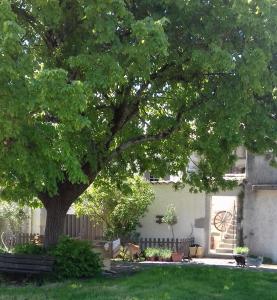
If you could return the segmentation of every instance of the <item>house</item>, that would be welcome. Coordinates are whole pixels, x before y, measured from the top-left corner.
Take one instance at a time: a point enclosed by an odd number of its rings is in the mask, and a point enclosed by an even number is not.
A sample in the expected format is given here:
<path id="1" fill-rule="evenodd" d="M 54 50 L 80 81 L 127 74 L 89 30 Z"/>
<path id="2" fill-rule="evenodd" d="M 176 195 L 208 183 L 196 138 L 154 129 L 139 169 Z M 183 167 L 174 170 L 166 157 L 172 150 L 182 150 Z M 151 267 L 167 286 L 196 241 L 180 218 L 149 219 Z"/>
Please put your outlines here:
<path id="1" fill-rule="evenodd" d="M 277 263 L 277 169 L 270 166 L 268 156 L 256 156 L 239 149 L 239 159 L 231 174 L 226 174 L 227 179 L 238 181 L 238 187 L 232 190 L 213 194 L 203 193 L 191 194 L 188 188 L 176 191 L 172 188 L 176 178 L 170 177 L 165 180 L 150 179 L 156 194 L 156 198 L 145 215 L 141 220 L 141 226 L 138 230 L 142 238 L 172 238 L 171 232 L 167 225 L 159 222 L 170 204 L 175 205 L 178 222 L 174 227 L 175 238 L 194 237 L 196 243 L 204 247 L 206 256 L 214 257 L 231 255 L 235 247 L 242 244 L 248 246 L 252 254 L 268 257 Z"/>
<path id="2" fill-rule="evenodd" d="M 148 179 L 152 183 L 156 196 L 154 201 L 141 221 L 141 226 L 137 229 L 140 234 L 141 238 L 171 238 L 172 234 L 167 225 L 160 221 L 170 203 L 175 206 L 178 222 L 174 227 L 175 238 L 184 238 L 193 236 L 196 243 L 204 247 L 206 256 L 223 256 L 232 254 L 234 248 L 242 243 L 249 247 L 253 254 L 267 256 L 277 263 L 277 169 L 271 167 L 267 156 L 257 156 L 246 152 L 242 147 L 237 150 L 238 161 L 226 178 L 238 181 L 238 187 L 229 191 L 223 191 L 213 194 L 203 193 L 190 193 L 189 187 L 176 191 L 173 186 L 175 182 L 179 180 L 178 176 L 168 176 L 162 180 L 149 175 Z M 37 209 L 32 212 L 32 216 L 29 220 L 28 233 L 44 234 L 46 214 L 45 209 Z M 193 172 L 195 167 L 192 163 L 188 168 Z M 68 213 L 73 214 L 73 210 Z"/>
<path id="3" fill-rule="evenodd" d="M 233 253 L 233 248 L 237 245 L 235 227 L 237 222 L 235 222 L 238 203 L 238 196 L 243 188 L 239 186 L 229 191 L 222 191 L 215 194 L 208 194 L 204 192 L 198 193 L 191 193 L 188 186 L 180 190 L 174 190 L 174 184 L 180 179 L 175 176 L 170 176 L 165 179 L 161 180 L 149 177 L 151 183 L 156 195 L 154 202 L 150 205 L 147 212 L 140 222 L 142 226 L 138 228 L 141 238 L 158 238 L 162 239 L 172 238 L 171 230 L 168 226 L 160 221 L 165 213 L 168 206 L 174 205 L 178 222 L 174 227 L 174 237 L 180 239 L 194 237 L 195 243 L 199 244 L 205 248 L 205 255 L 224 255 Z M 236 172 L 238 171 L 244 173 L 236 173 L 226 174 L 226 179 L 231 180 L 236 180 L 241 185 L 245 177 L 245 171 L 246 157 L 244 152 L 239 159 L 236 166 L 232 169 Z M 224 231 L 217 230 L 214 225 L 214 218 L 220 212 L 227 212 L 231 213 L 229 222 L 232 226 L 227 225 Z M 188 167 L 193 171 L 193 166 Z M 221 243 L 224 239 L 226 243 Z M 223 213 L 223 218 L 226 218 Z"/>

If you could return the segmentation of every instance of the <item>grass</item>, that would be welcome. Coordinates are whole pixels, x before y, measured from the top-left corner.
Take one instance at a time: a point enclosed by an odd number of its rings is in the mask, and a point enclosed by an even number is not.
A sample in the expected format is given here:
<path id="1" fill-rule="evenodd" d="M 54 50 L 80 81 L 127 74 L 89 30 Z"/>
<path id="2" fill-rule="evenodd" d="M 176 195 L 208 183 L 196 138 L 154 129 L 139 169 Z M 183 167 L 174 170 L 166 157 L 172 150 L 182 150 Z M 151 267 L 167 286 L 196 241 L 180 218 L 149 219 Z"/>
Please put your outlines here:
<path id="1" fill-rule="evenodd" d="M 187 300 L 194 299 L 230 299 L 234 300 L 247 299 L 277 299 L 277 273 L 262 272 L 258 272 L 239 269 L 228 269 L 212 267 L 197 267 L 189 266 L 185 267 L 169 266 L 148 269 L 131 276 L 114 279 L 99 278 L 95 279 L 45 284 L 41 287 L 37 287 L 33 285 L 28 285 L 23 287 L 5 286 L 1 285 L 0 290 L 0 299 L 10 300 L 11 299 L 37 299 L 41 300 L 46 299 L 79 299 L 84 300 L 88 299 L 103 300 L 135 300 L 139 299 L 156 300 L 154 299 L 162 300 L 183 299 Z"/>

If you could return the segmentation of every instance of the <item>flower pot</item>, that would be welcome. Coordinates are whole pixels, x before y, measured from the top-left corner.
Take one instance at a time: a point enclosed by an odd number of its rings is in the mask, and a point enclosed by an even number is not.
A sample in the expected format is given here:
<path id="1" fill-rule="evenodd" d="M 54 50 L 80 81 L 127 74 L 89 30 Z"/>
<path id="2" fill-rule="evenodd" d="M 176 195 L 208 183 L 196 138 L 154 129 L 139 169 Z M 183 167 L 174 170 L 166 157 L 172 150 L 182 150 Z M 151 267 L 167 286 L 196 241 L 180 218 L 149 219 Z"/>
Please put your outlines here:
<path id="1" fill-rule="evenodd" d="M 163 257 L 159 257 L 159 261 L 166 262 L 170 262 L 171 261 L 171 257 L 167 258 Z"/>
<path id="2" fill-rule="evenodd" d="M 150 261 L 156 261 L 157 260 L 156 256 L 151 256 L 153 257 L 147 257 L 147 260 Z"/>
<path id="3" fill-rule="evenodd" d="M 158 261 L 164 261 L 164 258 L 159 256 L 158 259 Z"/>
<path id="4" fill-rule="evenodd" d="M 204 248 L 200 246 L 196 247 L 196 246 L 194 247 L 189 247 L 189 252 L 191 257 L 201 258 L 204 257 Z"/>
<path id="5" fill-rule="evenodd" d="M 181 262 L 182 261 L 183 255 L 182 253 L 174 252 L 173 252 L 171 257 L 173 262 Z"/>

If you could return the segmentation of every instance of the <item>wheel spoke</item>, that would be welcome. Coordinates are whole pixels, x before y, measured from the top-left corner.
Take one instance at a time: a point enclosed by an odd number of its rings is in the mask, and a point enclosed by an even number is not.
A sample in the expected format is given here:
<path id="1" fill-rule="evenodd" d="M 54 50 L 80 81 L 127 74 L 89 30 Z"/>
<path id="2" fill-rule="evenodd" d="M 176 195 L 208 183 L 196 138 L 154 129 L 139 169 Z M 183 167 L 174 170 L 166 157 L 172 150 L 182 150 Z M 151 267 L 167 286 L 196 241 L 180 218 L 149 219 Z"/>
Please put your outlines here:
<path id="1" fill-rule="evenodd" d="M 214 225 L 216 229 L 222 232 L 226 230 L 231 223 L 232 219 L 232 214 L 230 212 L 226 211 L 219 211 L 214 218 Z"/>

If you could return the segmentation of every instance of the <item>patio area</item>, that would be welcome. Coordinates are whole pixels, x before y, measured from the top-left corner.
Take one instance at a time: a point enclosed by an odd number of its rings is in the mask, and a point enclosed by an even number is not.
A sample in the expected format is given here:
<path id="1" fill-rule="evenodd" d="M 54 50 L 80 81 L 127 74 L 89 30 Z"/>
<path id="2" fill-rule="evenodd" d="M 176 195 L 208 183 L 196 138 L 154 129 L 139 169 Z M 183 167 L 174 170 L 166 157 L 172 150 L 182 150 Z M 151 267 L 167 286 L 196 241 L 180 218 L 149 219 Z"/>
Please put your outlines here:
<path id="1" fill-rule="evenodd" d="M 181 266 L 185 267 L 196 266 L 212 266 L 221 268 L 238 269 L 242 269 L 255 271 L 260 272 L 277 272 L 277 264 L 273 265 L 274 264 L 262 264 L 259 268 L 253 267 L 247 267 L 243 268 L 237 266 L 235 260 L 231 258 L 230 259 L 220 258 L 194 258 L 190 261 L 186 260 L 182 262 L 169 262 L 153 261 L 130 262 L 118 260 L 112 260 L 111 267 L 111 271 L 106 271 L 104 275 L 108 277 L 120 277 L 126 275 L 130 275 L 142 269 L 160 266 L 166 267 L 169 266 Z"/>

